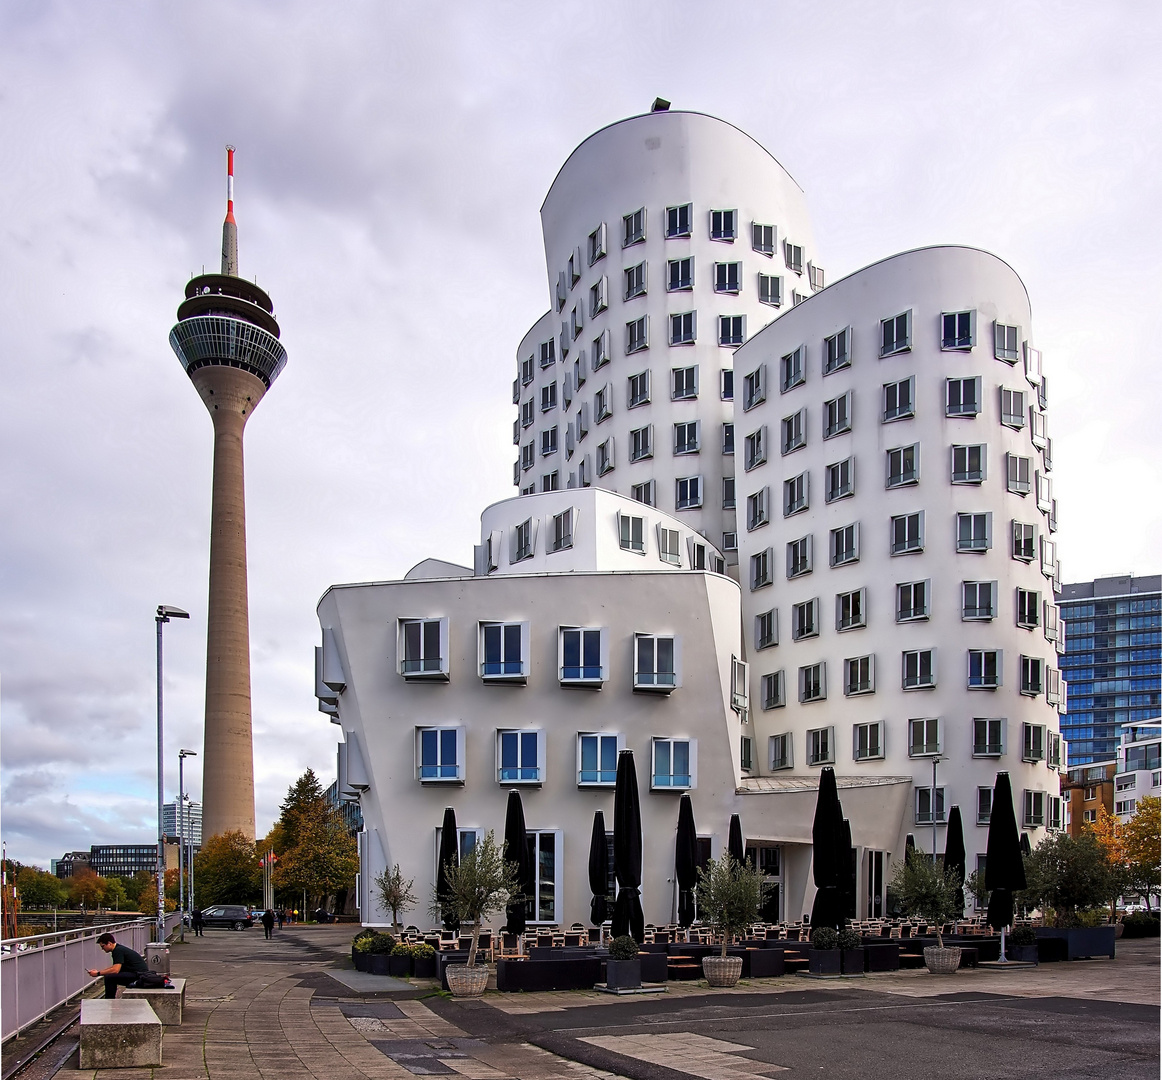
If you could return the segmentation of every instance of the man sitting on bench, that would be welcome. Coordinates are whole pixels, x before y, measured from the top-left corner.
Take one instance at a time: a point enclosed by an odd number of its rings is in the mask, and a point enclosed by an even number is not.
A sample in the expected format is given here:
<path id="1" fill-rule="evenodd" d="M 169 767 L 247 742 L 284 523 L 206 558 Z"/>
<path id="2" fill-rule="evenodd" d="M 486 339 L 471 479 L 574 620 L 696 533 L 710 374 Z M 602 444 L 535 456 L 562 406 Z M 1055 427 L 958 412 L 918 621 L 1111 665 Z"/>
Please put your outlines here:
<path id="1" fill-rule="evenodd" d="M 97 945 L 105 952 L 109 954 L 112 962 L 110 966 L 104 969 L 87 969 L 90 977 L 104 977 L 105 999 L 115 998 L 118 985 L 130 985 L 137 982 L 141 974 L 150 974 L 150 970 L 146 961 L 141 955 L 123 945 L 117 944 L 113 935 L 106 932 L 97 938 Z"/>

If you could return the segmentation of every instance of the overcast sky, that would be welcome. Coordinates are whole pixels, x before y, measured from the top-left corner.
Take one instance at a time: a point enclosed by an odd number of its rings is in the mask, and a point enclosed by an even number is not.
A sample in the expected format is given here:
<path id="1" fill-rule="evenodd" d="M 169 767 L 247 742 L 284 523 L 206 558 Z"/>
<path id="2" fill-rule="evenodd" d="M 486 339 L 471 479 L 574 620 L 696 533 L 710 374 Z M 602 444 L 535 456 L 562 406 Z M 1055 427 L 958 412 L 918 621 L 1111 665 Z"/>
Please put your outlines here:
<path id="1" fill-rule="evenodd" d="M 167 800 L 176 794 L 178 746 L 201 750 L 211 455 L 211 423 L 166 340 L 187 278 L 219 262 L 225 143 L 235 143 L 241 270 L 273 295 L 290 362 L 248 426 L 246 448 L 257 817 L 265 832 L 290 782 L 309 765 L 330 782 L 338 729 L 315 710 L 312 669 L 317 600 L 330 583 L 397 578 L 426 555 L 468 562 L 483 506 L 511 494 L 511 386 L 519 337 L 549 305 L 538 210 L 557 169 L 575 146 L 598 127 L 648 109 L 655 96 L 732 121 L 769 149 L 804 188 L 829 281 L 896 251 L 942 242 L 978 245 L 1007 259 L 1027 284 L 1049 384 L 1064 579 L 1159 571 L 1159 441 L 1160 151 L 1162 8 L 1156 3 L 864 3 L 357 3 L 103 3 L 2 0 L 0 13 L 0 374 L 0 827 L 11 857 L 42 863 L 90 843 L 147 842 L 155 835 L 154 609 L 160 602 L 189 609 L 193 619 L 166 627 Z M 197 758 L 187 785 L 200 794 Z"/>

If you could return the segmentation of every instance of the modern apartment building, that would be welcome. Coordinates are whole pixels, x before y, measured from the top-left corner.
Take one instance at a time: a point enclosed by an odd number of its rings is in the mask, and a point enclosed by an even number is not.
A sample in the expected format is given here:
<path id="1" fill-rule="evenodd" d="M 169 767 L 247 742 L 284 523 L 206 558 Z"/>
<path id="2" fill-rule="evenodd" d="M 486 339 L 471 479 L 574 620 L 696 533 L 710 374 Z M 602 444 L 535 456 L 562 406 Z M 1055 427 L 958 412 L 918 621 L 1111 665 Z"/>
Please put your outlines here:
<path id="1" fill-rule="evenodd" d="M 1085 825 L 1095 823 L 1103 807 L 1111 816 L 1114 812 L 1114 805 L 1116 761 L 1094 762 L 1069 768 L 1061 777 L 1061 789 L 1063 802 L 1065 830 L 1075 839 L 1081 836 Z"/>
<path id="2" fill-rule="evenodd" d="M 1062 718 L 1061 732 L 1066 741 L 1069 765 L 1114 759 L 1119 740 L 1129 727 L 1157 722 L 1162 713 L 1162 575 L 1134 576 L 1127 574 L 1062 586 L 1058 598 L 1066 638 L 1061 670 L 1068 687 L 1068 708 Z"/>
<path id="3" fill-rule="evenodd" d="M 186 803 L 185 810 L 181 826 L 181 833 L 187 844 L 199 850 L 202 844 L 202 803 L 190 801 Z M 180 835 L 176 800 L 163 805 L 163 832 L 166 837 L 176 838 Z"/>
<path id="4" fill-rule="evenodd" d="M 1142 797 L 1162 797 L 1162 732 L 1156 727 L 1141 730 L 1133 728 L 1126 731 L 1118 748 L 1116 773 L 1114 779 L 1114 813 L 1121 821 L 1127 821 L 1135 814 Z"/>

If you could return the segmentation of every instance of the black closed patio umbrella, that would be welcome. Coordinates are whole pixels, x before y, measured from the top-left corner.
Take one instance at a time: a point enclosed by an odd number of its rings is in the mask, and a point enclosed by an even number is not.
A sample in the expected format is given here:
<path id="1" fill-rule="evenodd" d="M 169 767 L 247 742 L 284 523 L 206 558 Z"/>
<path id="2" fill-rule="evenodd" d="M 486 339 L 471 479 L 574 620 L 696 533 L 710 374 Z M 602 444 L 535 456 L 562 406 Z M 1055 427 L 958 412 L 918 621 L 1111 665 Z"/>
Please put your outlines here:
<path id="1" fill-rule="evenodd" d="M 630 935 L 640 944 L 644 942 L 644 915 L 640 898 L 642 855 L 643 850 L 639 798 L 633 752 L 627 749 L 619 752 L 616 777 L 614 807 L 614 868 L 619 889 L 612 917 L 612 933 L 614 937 Z"/>
<path id="2" fill-rule="evenodd" d="M 840 842 L 839 881 L 842 897 L 841 918 L 855 918 L 857 900 L 855 860 L 849 819 L 843 818 L 841 824 Z"/>
<path id="3" fill-rule="evenodd" d="M 509 792 L 504 829 L 505 859 L 517 864 L 521 895 L 506 906 L 506 921 L 505 930 L 510 933 L 520 935 L 525 931 L 527 916 L 527 903 L 531 895 L 531 869 L 523 804 L 519 791 L 514 789 Z"/>
<path id="4" fill-rule="evenodd" d="M 745 847 L 740 818 L 739 814 L 732 814 L 729 822 L 728 843 L 728 852 L 741 866 L 745 861 Z"/>
<path id="5" fill-rule="evenodd" d="M 843 891 L 840 866 L 842 838 L 842 810 L 838 795 L 834 769 L 828 766 L 821 769 L 816 809 L 812 831 L 813 865 L 813 880 L 817 890 L 811 913 L 811 929 L 823 926 L 839 929 L 843 918 Z"/>
<path id="6" fill-rule="evenodd" d="M 678 922 L 683 927 L 688 927 L 693 923 L 696 913 L 694 890 L 698 880 L 697 867 L 697 837 L 695 821 L 690 796 L 684 792 L 680 799 L 676 838 L 675 861 L 675 875 L 678 891 Z"/>
<path id="7" fill-rule="evenodd" d="M 1021 837 L 1020 846 L 1022 855 L 1026 857 L 1032 854 L 1031 844 L 1028 832 L 1022 832 Z"/>
<path id="8" fill-rule="evenodd" d="M 606 830 L 603 812 L 597 809 L 594 815 L 588 864 L 588 874 L 589 884 L 592 895 L 590 920 L 593 925 L 600 927 L 609 917 L 608 890 L 608 851 Z"/>
<path id="9" fill-rule="evenodd" d="M 913 834 L 907 834 L 905 844 L 905 863 L 909 865 L 915 853 L 915 840 Z"/>
<path id="10" fill-rule="evenodd" d="M 1011 786 L 1007 772 L 999 772 L 994 786 L 986 852 L 985 886 L 990 892 L 987 913 L 988 924 L 1002 934 L 1000 962 L 1005 962 L 1004 947 L 1004 931 L 1013 921 L 1014 893 L 1027 887 L 1026 878 L 1012 796 Z"/>
<path id="11" fill-rule="evenodd" d="M 460 926 L 459 919 L 447 904 L 449 892 L 446 871 L 448 865 L 459 866 L 458 834 L 454 809 L 450 806 L 445 809 L 442 825 L 436 885 L 436 895 L 441 907 L 443 925 L 446 930 L 458 933 Z"/>
<path id="12" fill-rule="evenodd" d="M 957 899 L 955 905 L 957 918 L 963 917 L 965 904 L 963 887 L 966 879 L 966 855 L 961 814 L 958 805 L 953 805 L 950 810 L 947 825 L 946 848 L 944 858 L 944 870 L 946 875 L 953 874 L 957 884 Z"/>

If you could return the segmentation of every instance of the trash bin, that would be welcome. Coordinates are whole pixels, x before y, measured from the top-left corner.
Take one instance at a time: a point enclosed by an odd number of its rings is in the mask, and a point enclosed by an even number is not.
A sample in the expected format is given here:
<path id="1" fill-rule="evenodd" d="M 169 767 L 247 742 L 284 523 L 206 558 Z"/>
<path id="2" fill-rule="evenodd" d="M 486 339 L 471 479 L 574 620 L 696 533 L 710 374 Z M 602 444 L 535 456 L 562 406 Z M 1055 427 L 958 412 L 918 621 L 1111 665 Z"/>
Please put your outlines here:
<path id="1" fill-rule="evenodd" d="M 144 946 L 145 958 L 150 971 L 168 976 L 170 972 L 170 956 L 168 943 L 149 943 Z"/>

